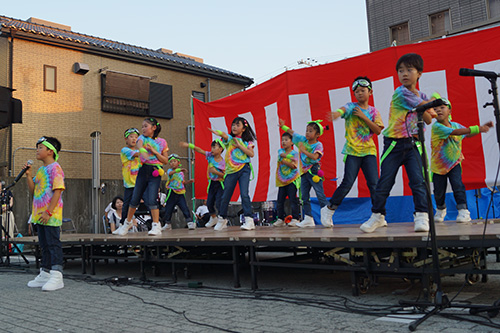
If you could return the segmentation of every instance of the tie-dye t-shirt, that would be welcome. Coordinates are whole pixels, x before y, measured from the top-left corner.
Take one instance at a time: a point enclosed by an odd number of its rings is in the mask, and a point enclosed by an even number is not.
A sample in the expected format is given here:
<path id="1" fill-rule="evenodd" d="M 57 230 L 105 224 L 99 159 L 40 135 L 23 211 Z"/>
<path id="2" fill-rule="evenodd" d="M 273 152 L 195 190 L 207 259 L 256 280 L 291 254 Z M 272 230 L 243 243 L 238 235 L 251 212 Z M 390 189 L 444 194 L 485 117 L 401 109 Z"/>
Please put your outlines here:
<path id="1" fill-rule="evenodd" d="M 250 163 L 250 157 L 247 155 L 240 149 L 236 146 L 234 140 L 237 140 L 241 143 L 246 147 L 255 147 L 252 141 L 247 142 L 243 140 L 239 137 L 234 137 L 228 134 L 228 139 L 223 142 L 226 147 L 225 161 L 226 165 L 226 174 L 230 174 L 235 173 L 242 169 L 246 163 Z"/>
<path id="2" fill-rule="evenodd" d="M 208 162 L 208 168 L 214 167 L 217 171 L 224 173 L 225 172 L 226 164 L 223 158 L 221 158 L 221 160 L 217 162 L 214 157 L 212 153 L 206 150 L 205 155 L 206 153 L 206 158 Z M 223 180 L 223 177 L 218 176 L 217 174 L 211 173 L 207 171 L 208 172 L 208 176 L 210 180 L 219 181 Z"/>
<path id="3" fill-rule="evenodd" d="M 122 173 L 124 185 L 125 188 L 131 188 L 135 187 L 135 184 L 139 168 L 140 168 L 140 159 L 138 156 L 134 158 L 134 154 L 138 153 L 138 150 L 134 150 L 128 147 L 123 147 L 120 154 L 122 165 Z"/>
<path id="4" fill-rule="evenodd" d="M 300 157 L 301 161 L 300 169 L 301 175 L 305 173 L 315 164 L 319 163 L 324 153 L 322 142 L 318 141 L 312 145 L 308 143 L 308 141 L 305 136 L 303 136 L 294 132 L 293 136 L 292 141 L 298 147 L 299 143 L 302 142 L 307 151 L 311 153 L 319 153 L 319 158 L 316 160 L 314 160 L 302 153 L 300 153 Z"/>
<path id="5" fill-rule="evenodd" d="M 65 188 L 63 171 L 60 165 L 56 162 L 39 168 L 33 180 L 35 184 L 33 198 L 32 221 L 34 223 L 57 227 L 62 225 L 62 217 L 63 205 L 62 196 L 60 197 L 56 207 L 52 210 L 52 215 L 46 224 L 40 221 L 41 214 L 48 209 L 55 190 L 64 190 Z"/>
<path id="6" fill-rule="evenodd" d="M 373 139 L 374 134 L 363 120 L 353 114 L 355 107 L 358 107 L 358 103 L 349 102 L 343 106 L 345 108 L 345 112 L 342 116 L 345 120 L 345 135 L 346 141 L 342 151 L 342 154 L 360 157 L 371 155 L 377 155 L 377 151 L 375 143 Z M 360 108 L 363 113 L 373 122 L 382 128 L 384 127 L 379 111 L 374 106 L 368 106 L 368 109 L 364 109 Z"/>
<path id="7" fill-rule="evenodd" d="M 184 174 L 181 170 L 181 172 L 175 172 L 173 175 L 169 176 L 166 184 L 166 188 L 169 189 L 173 190 L 175 193 L 180 194 L 184 194 L 185 192 L 184 179 Z M 168 169 L 166 174 L 170 174 L 173 170 L 174 169 Z"/>
<path id="8" fill-rule="evenodd" d="M 451 126 L 450 128 L 438 122 L 435 122 L 432 127 L 431 142 L 432 153 L 431 158 L 431 172 L 442 175 L 446 174 L 464 159 L 462 152 L 462 141 L 465 135 L 450 135 L 453 130 L 464 128 L 462 125 L 455 122 L 450 122 Z"/>
<path id="9" fill-rule="evenodd" d="M 285 186 L 293 182 L 298 179 L 300 175 L 298 167 L 294 169 L 289 167 L 282 161 L 286 159 L 292 162 L 296 163 L 297 167 L 299 164 L 299 155 L 297 151 L 293 150 L 286 156 L 291 155 L 291 158 L 285 157 L 284 159 L 281 155 L 282 153 L 286 154 L 285 150 L 281 148 L 278 151 L 278 158 L 276 176 L 276 186 L 281 187 Z"/>
<path id="10" fill-rule="evenodd" d="M 408 113 L 409 111 L 417 106 L 424 101 L 428 100 L 427 96 L 420 91 L 418 96 L 404 86 L 400 86 L 394 92 L 390 106 L 388 126 L 382 133 L 385 137 L 392 138 L 407 138 L 418 133 L 417 122 L 417 113 Z M 408 134 L 407 127 L 409 131 Z M 408 117 L 406 117 L 407 113 Z"/>
<path id="11" fill-rule="evenodd" d="M 140 135 L 136 143 L 142 142 L 142 147 L 148 150 L 149 155 L 147 159 L 140 153 L 140 158 L 141 162 L 145 164 L 159 166 L 163 165 L 163 163 L 159 161 L 157 157 L 153 154 L 151 152 L 147 147 L 147 145 L 152 146 L 155 150 L 161 154 L 169 150 L 167 143 L 164 139 L 160 138 L 152 139 L 151 137 L 147 137 Z"/>

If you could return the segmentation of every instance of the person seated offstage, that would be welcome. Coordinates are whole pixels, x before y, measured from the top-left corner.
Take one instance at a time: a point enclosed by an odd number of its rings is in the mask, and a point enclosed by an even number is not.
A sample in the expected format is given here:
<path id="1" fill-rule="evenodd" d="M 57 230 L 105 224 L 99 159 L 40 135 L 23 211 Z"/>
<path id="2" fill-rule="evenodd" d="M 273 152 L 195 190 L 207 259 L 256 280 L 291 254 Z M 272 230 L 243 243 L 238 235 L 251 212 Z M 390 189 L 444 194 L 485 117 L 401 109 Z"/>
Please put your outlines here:
<path id="1" fill-rule="evenodd" d="M 209 210 L 206 204 L 206 200 L 203 200 L 203 201 L 202 205 L 198 206 L 198 207 L 195 213 L 197 221 L 197 225 L 198 227 L 202 227 L 206 225 L 210 219 L 211 214 L 210 216 Z"/>
<path id="2" fill-rule="evenodd" d="M 12 211 L 14 201 L 12 193 L 9 189 L 4 194 L 3 187 L 4 183 L 3 180 L 0 184 L 0 197 L 1 211 L 2 223 L 3 227 L 1 233 L 3 240 L 5 236 L 4 228 L 8 233 L 9 238 L 14 238 L 14 228 L 15 222 L 14 215 Z"/>

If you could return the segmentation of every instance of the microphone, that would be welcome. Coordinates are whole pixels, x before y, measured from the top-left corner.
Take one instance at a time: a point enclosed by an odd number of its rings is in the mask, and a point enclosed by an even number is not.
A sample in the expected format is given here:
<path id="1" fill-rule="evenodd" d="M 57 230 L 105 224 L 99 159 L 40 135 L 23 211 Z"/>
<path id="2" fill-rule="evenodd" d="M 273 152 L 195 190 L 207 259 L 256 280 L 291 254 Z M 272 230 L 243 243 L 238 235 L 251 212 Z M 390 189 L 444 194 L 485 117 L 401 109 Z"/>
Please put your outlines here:
<path id="1" fill-rule="evenodd" d="M 461 68 L 459 71 L 459 75 L 462 76 L 478 76 L 492 79 L 495 78 L 495 80 L 500 75 L 496 73 L 491 71 L 487 71 L 477 70 L 465 68 Z"/>
<path id="2" fill-rule="evenodd" d="M 426 111 L 428 109 L 443 105 L 445 104 L 441 98 L 437 99 L 417 107 L 413 108 L 410 112 L 422 113 Z"/>
<path id="3" fill-rule="evenodd" d="M 22 177 L 26 172 L 29 166 L 30 167 L 33 163 L 33 161 L 32 160 L 28 160 L 27 163 L 28 167 L 22 169 L 18 175 L 17 175 L 12 184 L 9 185 L 6 189 L 6 190 L 14 186 Z"/>

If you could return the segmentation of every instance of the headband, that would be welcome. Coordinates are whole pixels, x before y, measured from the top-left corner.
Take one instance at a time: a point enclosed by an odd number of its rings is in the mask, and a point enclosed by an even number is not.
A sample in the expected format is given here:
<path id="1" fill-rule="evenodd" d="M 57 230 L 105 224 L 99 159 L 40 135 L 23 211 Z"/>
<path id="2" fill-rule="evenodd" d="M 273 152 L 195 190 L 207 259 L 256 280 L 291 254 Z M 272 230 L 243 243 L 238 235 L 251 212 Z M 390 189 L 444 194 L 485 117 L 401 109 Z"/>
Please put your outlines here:
<path id="1" fill-rule="evenodd" d="M 49 142 L 47 140 L 45 137 L 41 137 L 38 141 L 37 144 L 42 144 L 54 152 L 54 157 L 55 161 L 57 161 L 59 156 L 58 155 L 57 149 Z"/>
<path id="2" fill-rule="evenodd" d="M 124 136 L 126 138 L 128 138 L 129 135 L 135 133 L 138 135 L 139 135 L 139 130 L 136 128 L 130 128 L 125 131 Z"/>
<path id="3" fill-rule="evenodd" d="M 221 148 L 225 149 L 225 146 L 220 138 L 218 138 L 214 140 L 219 144 Z"/>
<path id="4" fill-rule="evenodd" d="M 324 129 L 322 125 L 320 123 L 324 120 L 318 119 L 320 120 L 316 120 L 307 122 L 308 125 L 313 123 L 317 125 L 318 125 L 320 134 L 320 136 L 323 135 Z"/>

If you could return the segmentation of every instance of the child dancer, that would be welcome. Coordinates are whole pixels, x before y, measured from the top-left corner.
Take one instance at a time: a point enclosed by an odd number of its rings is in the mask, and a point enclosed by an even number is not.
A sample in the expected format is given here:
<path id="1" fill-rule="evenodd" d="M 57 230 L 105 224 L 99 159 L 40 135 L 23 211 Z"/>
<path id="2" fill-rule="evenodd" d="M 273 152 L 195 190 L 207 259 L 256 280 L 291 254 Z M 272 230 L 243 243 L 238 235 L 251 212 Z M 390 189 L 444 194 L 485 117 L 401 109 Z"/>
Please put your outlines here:
<path id="1" fill-rule="evenodd" d="M 278 219 L 273 224 L 273 226 L 278 227 L 285 226 L 285 209 L 284 209 L 286 197 L 288 196 L 292 212 L 292 220 L 288 223 L 295 227 L 299 221 L 300 210 L 297 195 L 296 197 L 297 189 L 300 185 L 300 176 L 298 169 L 299 154 L 293 149 L 292 135 L 286 132 L 282 134 L 282 148 L 278 150 L 278 164 L 276 172 L 276 185 L 278 188 L 277 209 Z"/>
<path id="2" fill-rule="evenodd" d="M 295 225 L 299 227 L 314 227 L 315 225 L 312 215 L 310 200 L 310 193 L 311 187 L 313 187 L 321 207 L 327 206 L 328 202 L 324 194 L 322 177 L 318 175 L 320 168 L 320 161 L 323 154 L 323 144 L 317 140 L 323 133 L 323 126 L 320 124 L 323 120 L 311 121 L 307 123 L 305 136 L 298 134 L 285 125 L 284 120 L 280 119 L 280 126 L 282 130 L 292 135 L 293 143 L 297 144 L 300 150 L 301 168 L 301 187 L 300 189 L 302 198 L 304 215 L 304 220 Z M 289 226 L 292 226 L 289 222 Z"/>
<path id="3" fill-rule="evenodd" d="M 444 104 L 435 108 L 437 115 L 436 121 L 432 127 L 431 145 L 432 149 L 431 162 L 431 172 L 433 173 L 434 193 L 437 208 L 436 213 L 434 218 L 435 222 L 443 222 L 446 215 L 446 209 L 445 198 L 447 183 L 449 179 L 456 202 L 458 211 L 457 222 L 461 223 L 465 223 L 471 220 L 469 211 L 467 205 L 465 187 L 462 181 L 462 172 L 461 163 L 464 158 L 462 151 L 462 141 L 464 137 L 471 137 L 480 133 L 486 133 L 494 125 L 491 121 L 481 126 L 472 126 L 467 128 L 456 122 L 451 122 L 451 113 L 452 107 L 450 102 L 446 98 L 441 98 Z"/>
<path id="4" fill-rule="evenodd" d="M 404 55 L 397 61 L 396 69 L 401 86 L 396 89 L 392 97 L 388 126 L 382 133 L 384 137 L 384 152 L 381 158 L 381 175 L 376 187 L 375 195 L 372 199 L 372 214 L 369 220 L 362 224 L 359 228 L 364 232 L 370 233 L 381 227 L 387 226 L 385 219 L 386 212 L 385 207 L 386 201 L 394 184 L 397 173 L 400 167 L 404 164 L 409 180 L 409 184 L 412 191 L 415 209 L 414 218 L 414 232 L 425 232 L 429 231 L 426 190 L 423 177 L 421 158 L 417 148 L 420 144 L 417 140 L 418 129 L 417 124 L 417 114 L 408 112 L 414 108 L 426 103 L 427 96 L 416 88 L 417 83 L 423 72 L 423 60 L 419 54 L 410 53 Z M 434 113 L 431 109 L 424 111 L 423 118 L 426 124 L 430 124 Z"/>
<path id="5" fill-rule="evenodd" d="M 352 87 L 357 103 L 350 102 L 331 113 L 334 120 L 340 117 L 345 118 L 345 134 L 346 142 L 342 152 L 345 156 L 344 163 L 345 161 L 344 177 L 341 184 L 336 190 L 330 200 L 330 204 L 321 209 L 321 222 L 326 227 L 333 227 L 332 218 L 334 213 L 337 208 L 351 189 L 358 175 L 360 169 L 363 171 L 372 200 L 372 204 L 378 177 L 377 151 L 375 143 L 373 140 L 373 135 L 379 135 L 384 127 L 380 114 L 376 108 L 369 105 L 369 97 L 373 94 L 371 81 L 366 77 L 359 76 L 354 81 Z"/>
<path id="6" fill-rule="evenodd" d="M 185 220 L 189 229 L 195 229 L 196 225 L 193 221 L 190 210 L 187 205 L 185 197 L 185 184 L 193 183 L 193 180 L 184 181 L 184 172 L 188 172 L 183 167 L 181 170 L 180 157 L 176 154 L 171 154 L 169 157 L 169 165 L 170 167 L 167 171 L 168 179 L 166 184 L 167 194 L 164 218 L 165 223 L 162 230 L 171 229 L 171 217 L 176 204 L 180 208 L 185 218 Z"/>
<path id="7" fill-rule="evenodd" d="M 38 237 L 42 255 L 40 273 L 35 279 L 28 282 L 28 287 L 42 287 L 42 291 L 52 291 L 60 289 L 64 287 L 63 278 L 63 257 L 62 246 L 60 240 L 60 227 L 62 224 L 62 212 L 63 208 L 62 193 L 65 189 L 63 170 L 57 162 L 61 144 L 56 138 L 50 137 L 41 137 L 36 144 L 36 159 L 43 162 L 43 166 L 38 169 L 34 178 L 32 178 L 30 165 L 25 165 L 27 179 L 27 183 L 29 190 L 33 196 L 32 223 L 38 224 Z"/>
<path id="8" fill-rule="evenodd" d="M 254 155 L 254 142 L 256 139 L 255 133 L 245 118 L 241 117 L 236 117 L 232 122 L 230 135 L 218 130 L 209 129 L 213 133 L 223 138 L 223 144 L 227 150 L 225 157 L 226 163 L 226 175 L 224 181 L 224 192 L 221 201 L 218 221 L 214 228 L 217 231 L 227 228 L 227 214 L 229 202 L 236 186 L 237 181 L 239 184 L 241 197 L 245 221 L 240 228 L 244 230 L 251 230 L 255 229 L 254 221 L 252 217 L 252 211 L 251 202 L 249 194 L 249 186 L 251 170 L 250 160 Z"/>
<path id="9" fill-rule="evenodd" d="M 126 221 L 113 234 L 126 235 L 133 226 L 132 219 L 142 197 L 150 210 L 153 221 L 152 228 L 148 234 L 151 235 L 161 235 L 161 226 L 159 220 L 159 209 L 157 199 L 158 191 L 161 181 L 161 176 L 163 173 L 162 165 L 168 163 L 168 146 L 166 141 L 158 136 L 161 130 L 161 124 L 154 118 L 145 118 L 142 124 L 142 134 L 138 139 L 136 144 L 140 154 L 140 158 L 142 165 L 139 169 L 134 190 L 127 215 Z"/>
<path id="10" fill-rule="evenodd" d="M 207 200 L 207 205 L 210 216 L 209 220 L 205 225 L 206 228 L 214 227 L 218 222 L 216 211 L 220 213 L 220 205 L 224 187 L 225 161 L 221 155 L 224 150 L 224 145 L 219 138 L 211 143 L 211 152 L 205 151 L 201 148 L 194 145 L 194 144 L 183 142 L 180 143 L 181 147 L 190 148 L 199 153 L 205 155 L 208 162 L 208 170 L 207 170 L 209 181 Z"/>
<path id="11" fill-rule="evenodd" d="M 123 224 L 127 215 L 130 203 L 133 193 L 139 168 L 140 168 L 139 150 L 135 149 L 137 140 L 139 135 L 139 130 L 136 128 L 129 128 L 124 133 L 124 135 L 126 146 L 122 148 L 120 154 L 122 165 L 122 174 L 125 191 L 124 189 L 123 205 L 121 215 L 122 216 L 120 224 Z"/>

